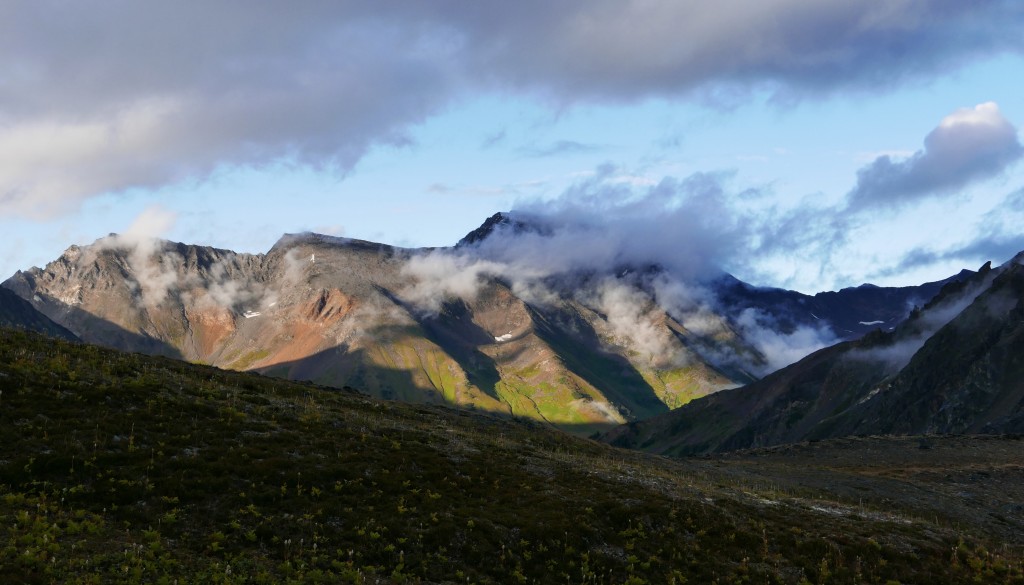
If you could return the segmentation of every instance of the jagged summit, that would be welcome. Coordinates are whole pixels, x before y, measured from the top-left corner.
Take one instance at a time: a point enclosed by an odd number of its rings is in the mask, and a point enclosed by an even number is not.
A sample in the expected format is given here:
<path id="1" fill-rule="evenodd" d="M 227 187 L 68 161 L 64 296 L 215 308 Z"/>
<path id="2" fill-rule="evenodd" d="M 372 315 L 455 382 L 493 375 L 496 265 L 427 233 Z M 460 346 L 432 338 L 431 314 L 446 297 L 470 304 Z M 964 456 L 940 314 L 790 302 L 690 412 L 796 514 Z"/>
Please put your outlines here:
<path id="1" fill-rule="evenodd" d="M 549 235 L 553 232 L 553 228 L 545 223 L 541 218 L 520 212 L 499 212 L 486 219 L 482 225 L 469 233 L 456 244 L 456 248 L 477 245 L 498 231 L 507 230 L 514 234 L 533 233 L 544 235 Z"/>

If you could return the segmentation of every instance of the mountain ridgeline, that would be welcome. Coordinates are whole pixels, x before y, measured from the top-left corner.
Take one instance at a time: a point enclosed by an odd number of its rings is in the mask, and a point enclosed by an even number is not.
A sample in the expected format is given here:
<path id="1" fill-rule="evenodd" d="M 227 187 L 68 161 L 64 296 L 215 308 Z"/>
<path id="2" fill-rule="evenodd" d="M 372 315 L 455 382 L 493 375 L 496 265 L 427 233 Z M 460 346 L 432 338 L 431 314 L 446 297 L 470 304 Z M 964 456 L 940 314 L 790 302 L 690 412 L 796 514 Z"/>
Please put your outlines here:
<path id="1" fill-rule="evenodd" d="M 994 270 L 988 264 L 967 280 L 947 284 L 934 299 L 891 332 L 878 332 L 821 350 L 750 385 L 695 401 L 676 411 L 615 429 L 605 438 L 614 444 L 674 455 L 715 452 L 856 435 L 1024 433 L 1024 269 L 1019 256 Z"/>
<path id="2" fill-rule="evenodd" d="M 285 235 L 266 254 L 247 254 L 208 247 L 113 235 L 86 246 L 73 246 L 48 266 L 19 272 L 2 284 L 41 314 L 88 343 L 339 387 L 352 386 L 378 397 L 424 403 L 438 403 L 533 418 L 584 434 L 666 413 L 702 396 L 756 381 L 760 376 L 835 341 L 856 338 L 873 329 L 895 327 L 915 305 L 924 304 L 944 284 L 973 276 L 969 271 L 942 282 L 903 288 L 862 287 L 812 296 L 784 290 L 753 287 L 720 272 L 689 280 L 656 263 L 532 271 L 486 256 L 490 248 L 515 249 L 516 242 L 549 243 L 557 228 L 507 214 L 496 214 L 450 249 L 404 249 L 364 241 L 311 234 Z"/>

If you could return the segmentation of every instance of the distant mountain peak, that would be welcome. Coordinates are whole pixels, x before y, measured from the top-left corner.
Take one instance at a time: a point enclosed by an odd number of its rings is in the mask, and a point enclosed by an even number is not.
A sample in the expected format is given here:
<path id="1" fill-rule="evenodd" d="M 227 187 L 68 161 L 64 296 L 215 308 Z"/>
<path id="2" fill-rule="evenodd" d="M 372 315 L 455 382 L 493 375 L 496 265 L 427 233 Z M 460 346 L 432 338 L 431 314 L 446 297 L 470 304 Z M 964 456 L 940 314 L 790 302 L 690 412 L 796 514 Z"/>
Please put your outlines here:
<path id="1" fill-rule="evenodd" d="M 543 223 L 540 219 L 518 212 L 498 212 L 486 219 L 482 225 L 470 232 L 456 244 L 456 248 L 476 245 L 488 238 L 500 230 L 510 230 L 513 234 L 530 233 L 535 233 L 543 235 L 550 235 L 553 231 L 551 227 Z"/>
<path id="2" fill-rule="evenodd" d="M 302 245 L 308 245 L 328 247 L 338 247 L 381 250 L 391 250 L 397 248 L 386 244 L 339 236 L 328 235 L 312 232 L 302 232 L 298 233 L 287 233 L 281 236 L 267 254 L 277 251 L 284 251 Z"/>

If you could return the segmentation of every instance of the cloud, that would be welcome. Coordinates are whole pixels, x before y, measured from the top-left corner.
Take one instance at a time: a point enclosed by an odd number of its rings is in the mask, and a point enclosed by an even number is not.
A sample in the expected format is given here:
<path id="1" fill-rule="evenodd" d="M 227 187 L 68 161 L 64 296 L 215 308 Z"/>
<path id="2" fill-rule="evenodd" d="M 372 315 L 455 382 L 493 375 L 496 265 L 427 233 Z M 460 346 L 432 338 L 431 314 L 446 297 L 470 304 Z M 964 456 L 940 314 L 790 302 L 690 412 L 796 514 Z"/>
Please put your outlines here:
<path id="1" fill-rule="evenodd" d="M 409 301 L 428 312 L 437 313 L 446 299 L 456 297 L 471 301 L 475 299 L 486 278 L 503 272 L 505 268 L 495 263 L 464 254 L 454 254 L 443 251 L 435 251 L 413 256 L 402 268 L 402 273 L 413 278 L 413 284 L 401 293 Z"/>
<path id="2" fill-rule="evenodd" d="M 164 241 L 159 238 L 174 227 L 178 214 L 155 203 L 141 212 L 123 234 L 115 234 L 97 241 L 97 250 L 112 249 L 120 249 L 129 251 L 127 259 L 134 282 L 138 285 L 142 300 L 145 304 L 153 306 L 159 305 L 166 297 L 169 291 L 178 284 L 178 271 L 184 260 L 176 253 L 165 248 Z"/>
<path id="3" fill-rule="evenodd" d="M 152 307 L 160 305 L 174 292 L 179 293 L 183 299 L 192 299 L 190 288 L 205 284 L 207 294 L 198 299 L 200 306 L 218 306 L 236 311 L 251 307 L 263 307 L 276 300 L 276 294 L 260 282 L 247 277 L 228 258 L 215 259 L 204 274 L 201 267 L 198 272 L 190 274 L 185 268 L 185 260 L 175 247 L 162 238 L 175 226 L 178 218 L 176 213 L 155 203 L 142 211 L 123 233 L 110 235 L 97 241 L 94 247 L 89 248 L 89 254 L 105 250 L 127 251 L 125 258 L 130 272 L 129 286 L 134 286 L 143 304 Z"/>
<path id="4" fill-rule="evenodd" d="M 966 262 L 985 262 L 991 260 L 1000 261 L 1008 259 L 1024 250 L 1024 235 L 1016 234 L 999 233 L 977 238 L 967 244 L 950 249 L 939 251 L 917 248 L 912 250 L 905 255 L 896 266 L 878 272 L 877 275 L 884 277 L 902 273 L 913 269 L 949 261 Z"/>
<path id="5" fill-rule="evenodd" d="M 1000 271 L 992 270 L 984 278 L 971 282 L 961 290 L 942 299 L 921 312 L 915 320 L 908 321 L 902 326 L 895 342 L 890 345 L 873 347 L 865 349 L 855 349 L 847 354 L 848 358 L 881 362 L 887 366 L 892 373 L 904 368 L 930 337 L 951 321 L 987 290 Z M 1002 303 L 994 302 L 993 309 L 1003 307 Z"/>
<path id="6" fill-rule="evenodd" d="M 611 277 L 605 277 L 590 291 L 580 291 L 586 304 L 597 308 L 605 318 L 614 336 L 627 341 L 628 345 L 638 351 L 654 365 L 662 367 L 671 366 L 679 367 L 687 364 L 687 357 L 681 350 L 681 346 L 673 339 L 669 329 L 663 325 L 665 310 L 656 304 L 649 294 L 632 282 Z"/>
<path id="7" fill-rule="evenodd" d="M 576 154 L 593 153 L 601 150 L 603 146 L 592 144 L 588 144 L 570 140 L 560 140 L 550 144 L 541 146 L 534 145 L 522 148 L 520 151 L 525 156 L 536 158 L 543 158 Z"/>
<path id="8" fill-rule="evenodd" d="M 728 0 L 714 3 L 668 0 L 633 2 L 606 0 L 549 3 L 537 0 L 510 4 L 462 6 L 453 14 L 448 4 L 435 9 L 453 22 L 469 48 L 475 72 L 491 77 L 495 84 L 541 90 L 569 103 L 583 98 L 618 101 L 703 89 L 712 95 L 726 96 L 760 84 L 775 89 L 782 100 L 803 92 L 826 92 L 841 88 L 886 89 L 907 80 L 940 74 L 975 57 L 1005 50 L 1021 50 L 1023 8 L 1011 1 L 994 1 L 968 6 L 954 0 L 899 0 L 882 4 L 855 1 L 771 0 L 753 3 L 742 0 Z"/>
<path id="9" fill-rule="evenodd" d="M 905 253 L 895 265 L 883 268 L 873 273 L 872 277 L 883 278 L 901 274 L 923 267 L 952 262 L 977 266 L 988 261 L 999 263 L 1009 259 L 1024 250 L 1024 235 L 1018 229 L 1024 215 L 1024 189 L 1017 189 L 1006 196 L 1002 202 L 983 215 L 975 227 L 975 233 L 970 239 L 944 248 L 934 248 L 920 247 L 912 249 Z"/>
<path id="10" fill-rule="evenodd" d="M 491 260 L 554 273 L 576 270 L 603 270 L 624 265 L 640 266 L 657 264 L 686 277 L 701 278 L 718 273 L 744 242 L 747 218 L 732 208 L 726 185 L 729 174 L 696 173 L 683 179 L 666 177 L 652 185 L 636 185 L 618 179 L 623 175 L 614 165 L 602 165 L 595 173 L 575 183 L 555 201 L 522 202 L 513 213 L 513 218 L 541 228 L 521 233 L 503 232 L 480 243 L 478 254 Z"/>
<path id="11" fill-rule="evenodd" d="M 6 161 L 0 173 L 0 213 L 42 218 L 72 211 L 84 200 L 101 193 L 159 186 L 206 177 L 219 166 L 259 166 L 282 160 L 318 168 L 346 171 L 374 144 L 407 144 L 406 128 L 433 113 L 457 91 L 436 24 L 429 33 L 410 20 L 390 20 L 385 11 L 370 4 L 323 4 L 305 9 L 269 4 L 257 7 L 235 2 L 200 3 L 169 7 L 117 2 L 98 7 L 41 2 L 18 6 L 0 18 L 0 102 L 0 156 Z"/>
<path id="12" fill-rule="evenodd" d="M 507 134 L 506 130 L 502 129 L 502 130 L 487 135 L 481 140 L 480 147 L 483 150 L 489 149 L 498 145 L 505 141 Z"/>
<path id="13" fill-rule="evenodd" d="M 96 195 L 205 179 L 218 167 L 255 167 L 280 162 L 346 172 L 375 144 L 409 145 L 408 128 L 474 92 L 508 92 L 541 96 L 559 104 L 636 101 L 656 97 L 740 94 L 763 85 L 780 97 L 852 88 L 877 89 L 944 73 L 975 58 L 1021 49 L 1024 6 L 1008 0 L 971 3 L 949 0 L 885 2 L 790 0 L 702 2 L 669 0 L 484 3 L 398 1 L 317 3 L 296 7 L 279 3 L 252 4 L 232 1 L 167 5 L 125 2 L 92 5 L 43 1 L 8 7 L 0 21 L 0 160 L 0 214 L 45 218 L 74 211 L 85 200 Z"/>
<path id="14" fill-rule="evenodd" d="M 761 353 L 765 362 L 753 370 L 764 375 L 796 362 L 813 352 L 840 341 L 828 327 L 818 327 L 800 326 L 789 332 L 784 332 L 771 316 L 755 309 L 746 309 L 736 318 L 736 322 L 744 339 Z"/>
<path id="15" fill-rule="evenodd" d="M 1018 138 L 1016 128 L 1004 117 L 995 103 L 987 101 L 972 108 L 962 108 L 949 115 L 925 138 L 924 148 L 906 159 L 894 161 L 890 156 L 879 156 L 874 162 L 858 171 L 857 186 L 848 194 L 849 210 L 855 212 L 867 209 L 894 208 L 931 196 L 947 194 L 976 181 L 997 175 L 1023 155 L 1024 150 Z"/>
<path id="16" fill-rule="evenodd" d="M 650 186 L 620 181 L 621 169 L 606 164 L 571 187 L 558 200 L 525 204 L 508 214 L 509 219 L 476 244 L 412 255 L 402 270 L 413 282 L 398 295 L 427 314 L 438 313 L 445 302 L 455 298 L 473 301 L 483 286 L 498 279 L 529 304 L 548 306 L 570 301 L 582 304 L 602 316 L 613 343 L 631 348 L 651 364 L 661 367 L 686 365 L 691 350 L 716 364 L 761 373 L 786 365 L 836 340 L 828 329 L 801 328 L 786 332 L 767 315 L 750 312 L 725 317 L 714 292 L 714 280 L 722 275 L 722 266 L 740 262 L 756 251 L 758 214 L 733 207 L 728 175 L 698 173 L 682 179 L 666 178 Z M 692 338 L 685 348 L 670 329 L 667 319 L 676 320 Z"/>

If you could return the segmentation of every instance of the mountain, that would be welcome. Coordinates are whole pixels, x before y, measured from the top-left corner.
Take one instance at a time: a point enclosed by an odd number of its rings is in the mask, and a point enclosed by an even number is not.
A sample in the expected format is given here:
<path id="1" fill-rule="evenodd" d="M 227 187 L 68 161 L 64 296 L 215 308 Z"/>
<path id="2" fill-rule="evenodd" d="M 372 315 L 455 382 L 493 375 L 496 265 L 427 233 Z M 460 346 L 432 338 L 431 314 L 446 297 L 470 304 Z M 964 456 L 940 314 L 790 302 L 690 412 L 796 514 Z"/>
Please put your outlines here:
<path id="1" fill-rule="evenodd" d="M 367 242 L 306 234 L 283 237 L 267 254 L 251 255 L 198 246 L 156 241 L 144 252 L 112 236 L 86 247 L 73 247 L 45 268 L 19 272 L 3 285 L 29 300 L 41 311 L 90 342 L 116 348 L 162 355 L 239 370 L 252 370 L 334 386 L 354 385 L 376 396 L 416 402 L 451 403 L 483 410 L 531 417 L 587 431 L 590 425 L 629 420 L 663 412 L 696 396 L 735 385 L 738 381 L 696 356 L 679 340 L 687 335 L 666 315 L 650 325 L 651 334 L 677 354 L 657 362 L 628 348 L 629 340 L 619 340 L 604 316 L 574 298 L 554 299 L 544 304 L 527 303 L 499 279 L 482 279 L 478 292 L 467 298 L 441 294 L 436 306 L 425 307 L 418 300 L 417 278 L 407 271 L 411 260 L 431 261 L 427 251 L 408 250 Z"/>
<path id="2" fill-rule="evenodd" d="M 495 232 L 503 231 L 515 235 L 526 233 L 534 233 L 542 235 L 549 235 L 553 229 L 537 218 L 504 212 L 499 212 L 486 219 L 481 226 L 471 231 L 456 244 L 457 248 L 476 245 L 488 238 L 494 236 Z"/>
<path id="3" fill-rule="evenodd" d="M 11 327 L 25 329 L 68 340 L 73 340 L 77 339 L 74 334 L 56 323 L 38 311 L 28 302 L 7 289 L 0 287 L 0 327 Z"/>
<path id="4" fill-rule="evenodd" d="M 46 338 L 29 332 L 0 329 L 0 583 L 540 583 L 1019 583 L 1024 559 L 1020 439 L 963 438 L 935 439 L 926 452 L 914 440 L 827 441 L 803 448 L 680 461 L 615 449 L 528 421 L 432 406 L 381 401 L 351 392 Z"/>
<path id="5" fill-rule="evenodd" d="M 826 323 L 838 340 L 851 340 L 859 338 L 877 329 L 888 331 L 893 329 L 906 318 L 914 307 L 923 305 L 935 296 L 946 284 L 967 280 L 976 274 L 968 269 L 943 280 L 905 287 L 881 287 L 869 284 L 809 295 L 794 291 L 775 288 L 753 287 L 728 275 L 718 280 L 715 289 L 721 305 L 731 314 L 740 314 L 746 310 L 756 310 L 770 315 L 781 328 L 786 330 Z"/>
<path id="6" fill-rule="evenodd" d="M 582 434 L 667 412 L 701 396 L 745 383 L 838 339 L 831 326 L 849 319 L 892 322 L 931 292 L 933 285 L 903 289 L 864 288 L 841 292 L 833 302 L 777 289 L 757 289 L 725 276 L 704 283 L 685 279 L 656 264 L 569 267 L 541 272 L 536 266 L 555 251 L 538 246 L 550 241 L 554 228 L 530 218 L 497 213 L 453 249 L 403 249 L 365 241 L 311 234 L 285 235 L 265 254 L 245 254 L 216 248 L 113 235 L 86 246 L 73 246 L 48 266 L 19 272 L 3 283 L 45 315 L 90 343 L 338 387 L 353 386 L 379 397 L 415 402 L 442 403 L 542 420 Z M 516 256 L 512 261 L 486 255 L 492 249 Z"/>
<path id="7" fill-rule="evenodd" d="M 946 284 L 935 298 L 891 332 L 877 332 L 856 340 L 825 348 L 754 383 L 693 402 L 669 414 L 614 429 L 606 438 L 614 444 L 674 455 L 713 452 L 854 435 L 904 434 L 1021 433 L 1024 427 L 1024 270 L 1019 257 L 994 270 L 987 264 L 968 280 Z"/>

